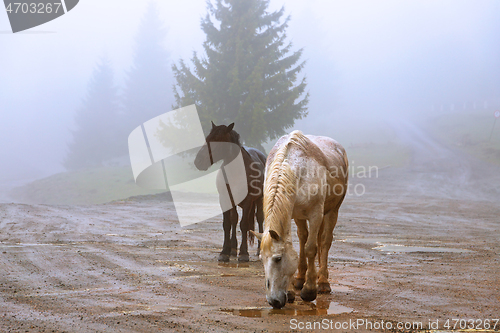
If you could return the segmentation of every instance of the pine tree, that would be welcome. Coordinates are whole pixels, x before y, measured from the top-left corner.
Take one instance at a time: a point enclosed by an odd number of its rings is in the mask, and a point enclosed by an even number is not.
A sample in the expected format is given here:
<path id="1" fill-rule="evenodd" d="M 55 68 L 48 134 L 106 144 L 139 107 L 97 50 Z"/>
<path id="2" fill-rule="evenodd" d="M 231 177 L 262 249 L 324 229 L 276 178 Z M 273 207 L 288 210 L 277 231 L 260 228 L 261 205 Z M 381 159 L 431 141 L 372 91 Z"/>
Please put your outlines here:
<path id="1" fill-rule="evenodd" d="M 125 124 L 124 137 L 122 140 L 124 144 L 125 153 L 129 151 L 126 148 L 127 138 L 131 131 L 136 127 L 148 120 L 171 110 L 174 102 L 173 88 L 173 78 L 171 67 L 170 55 L 164 47 L 165 30 L 162 26 L 162 22 L 158 14 L 158 7 L 152 2 L 150 2 L 144 17 L 141 21 L 136 39 L 136 44 L 134 57 L 132 67 L 128 73 L 125 85 L 123 100 Z"/>
<path id="2" fill-rule="evenodd" d="M 268 139 L 275 139 L 284 134 L 286 129 L 292 127 L 295 120 L 307 116 L 307 105 L 309 95 L 305 93 L 306 83 L 305 78 L 297 78 L 306 63 L 298 61 L 302 54 L 302 49 L 292 52 L 292 44 L 286 41 L 286 30 L 290 17 L 283 20 L 284 8 L 274 12 L 267 12 L 269 0 L 217 0 L 214 7 L 209 1 L 208 8 L 209 12 L 201 24 L 202 29 L 206 35 L 206 40 L 203 45 L 206 57 L 201 59 L 195 52 L 192 61 L 194 68 L 193 73 L 182 59 L 178 66 L 174 64 L 173 69 L 176 80 L 175 99 L 178 107 L 196 104 L 204 128 L 209 129 L 211 120 L 218 124 L 235 122 L 235 128 L 240 134 L 245 144 L 261 148 L 261 144 Z M 211 16 L 218 22 L 217 26 L 212 20 Z"/>
<path id="3" fill-rule="evenodd" d="M 107 59 L 102 59 L 95 68 L 88 86 L 88 90 L 87 95 L 83 102 L 83 106 L 77 111 L 75 119 L 76 125 L 76 129 L 72 133 L 73 139 L 68 146 L 68 152 L 62 164 L 69 170 L 73 170 L 86 167 L 99 166 L 105 161 L 118 156 L 116 148 L 117 144 L 116 133 L 115 127 L 117 122 L 118 114 L 118 98 L 117 91 L 113 81 L 113 72 L 110 63 Z"/>

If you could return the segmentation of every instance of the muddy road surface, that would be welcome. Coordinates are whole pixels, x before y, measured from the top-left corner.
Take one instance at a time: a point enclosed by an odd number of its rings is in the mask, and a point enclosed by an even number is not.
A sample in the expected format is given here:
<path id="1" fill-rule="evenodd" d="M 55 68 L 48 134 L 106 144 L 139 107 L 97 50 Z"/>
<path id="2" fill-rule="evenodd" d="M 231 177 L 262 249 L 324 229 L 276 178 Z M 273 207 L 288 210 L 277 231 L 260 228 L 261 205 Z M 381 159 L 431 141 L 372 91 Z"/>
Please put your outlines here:
<path id="1" fill-rule="evenodd" d="M 429 329 L 494 328 L 495 320 L 500 318 L 500 168 L 482 163 L 433 141 L 412 124 L 400 125 L 401 134 L 412 148 L 413 160 L 407 168 L 385 168 L 371 174 L 351 174 L 352 192 L 343 204 L 329 257 L 331 295 L 321 295 L 312 303 L 301 302 L 300 297 L 280 310 L 272 310 L 265 300 L 263 268 L 257 257 L 255 244 L 250 247 L 251 262 L 240 264 L 233 257 L 229 263 L 216 262 L 223 240 L 221 217 L 183 228 L 178 225 L 173 203 L 167 195 L 145 196 L 100 205 L 82 206 L 59 206 L 16 204 L 0 204 L 0 332 L 235 332 L 302 331 L 329 329 L 346 332 L 381 331 L 405 332 Z M 500 321 L 494 329 L 500 330 Z"/>

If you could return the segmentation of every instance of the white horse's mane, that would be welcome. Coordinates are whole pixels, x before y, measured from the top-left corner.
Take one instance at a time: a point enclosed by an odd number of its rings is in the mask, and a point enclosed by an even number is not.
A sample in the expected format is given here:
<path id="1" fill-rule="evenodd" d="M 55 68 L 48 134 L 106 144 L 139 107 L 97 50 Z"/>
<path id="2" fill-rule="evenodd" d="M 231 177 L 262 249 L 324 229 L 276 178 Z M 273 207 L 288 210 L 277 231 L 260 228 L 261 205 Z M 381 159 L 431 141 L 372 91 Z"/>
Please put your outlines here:
<path id="1" fill-rule="evenodd" d="M 266 218 L 265 222 L 267 230 L 275 230 L 281 237 L 286 236 L 290 229 L 290 219 L 294 204 L 292 199 L 295 195 L 297 187 L 297 176 L 288 162 L 287 158 L 289 150 L 292 146 L 307 152 L 307 147 L 310 143 L 309 139 L 300 131 L 294 131 L 275 153 L 274 158 L 267 170 L 264 191 L 264 200 L 263 205 L 264 213 Z M 264 249 L 270 247 L 271 243 L 264 240 L 260 246 Z M 289 225 L 282 225 L 286 223 Z"/>

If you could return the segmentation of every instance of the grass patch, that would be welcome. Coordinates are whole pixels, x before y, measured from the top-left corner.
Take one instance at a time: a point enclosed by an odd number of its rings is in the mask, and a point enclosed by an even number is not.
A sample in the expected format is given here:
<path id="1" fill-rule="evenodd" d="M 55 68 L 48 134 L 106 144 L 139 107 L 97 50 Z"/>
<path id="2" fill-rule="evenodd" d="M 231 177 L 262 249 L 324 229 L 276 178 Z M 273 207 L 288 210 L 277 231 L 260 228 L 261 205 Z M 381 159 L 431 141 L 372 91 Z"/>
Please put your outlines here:
<path id="1" fill-rule="evenodd" d="M 105 168 L 97 168 L 61 173 L 35 181 L 19 188 L 15 188 L 12 192 L 12 197 L 24 202 L 48 204 L 65 204 L 69 205 L 80 204 L 97 204 L 125 198 L 132 196 L 158 193 L 165 192 L 164 190 L 145 190 L 136 185 L 133 178 L 132 172 L 130 167 L 109 167 Z"/>
<path id="2" fill-rule="evenodd" d="M 144 189 L 135 183 L 131 167 L 126 167 L 101 167 L 61 173 L 45 178 L 37 180 L 26 185 L 15 189 L 11 193 L 12 197 L 22 202 L 48 204 L 65 204 L 69 205 L 82 204 L 98 204 L 140 195 L 158 194 L 169 190 L 158 190 Z M 195 157 L 187 156 L 183 158 L 174 156 L 164 161 L 168 175 L 172 175 L 172 187 L 177 185 L 176 189 L 185 192 L 208 193 L 217 193 L 215 186 L 215 177 L 207 177 L 190 181 L 203 175 L 194 166 L 190 167 L 186 166 L 187 161 L 193 160 Z M 211 173 L 218 170 L 220 163 L 210 168 L 206 173 Z"/>
<path id="3" fill-rule="evenodd" d="M 158 194 L 170 190 L 154 190 L 142 188 L 135 183 L 132 172 L 131 167 L 100 167 L 56 174 L 49 177 L 37 180 L 18 188 L 13 189 L 10 194 L 13 198 L 22 202 L 45 204 L 62 204 L 66 205 L 85 204 L 98 204 L 140 195 Z M 186 168 L 181 159 L 172 159 L 168 164 L 170 174 L 175 175 L 175 183 L 182 183 L 181 191 L 201 193 L 217 193 L 215 186 L 215 178 L 195 181 L 189 181 L 200 176 L 199 171 L 190 168 Z M 219 165 L 214 165 L 208 172 L 216 171 Z"/>

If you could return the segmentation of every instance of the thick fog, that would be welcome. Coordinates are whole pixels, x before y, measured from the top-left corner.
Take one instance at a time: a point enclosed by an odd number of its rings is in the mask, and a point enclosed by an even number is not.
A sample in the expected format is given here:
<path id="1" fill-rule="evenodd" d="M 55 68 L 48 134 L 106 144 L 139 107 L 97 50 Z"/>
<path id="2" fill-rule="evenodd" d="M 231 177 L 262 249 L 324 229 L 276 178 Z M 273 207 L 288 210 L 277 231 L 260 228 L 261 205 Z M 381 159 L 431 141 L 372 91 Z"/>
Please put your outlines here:
<path id="1" fill-rule="evenodd" d="M 309 115 L 294 126 L 310 133 L 324 133 L 340 126 L 356 126 L 356 122 L 406 117 L 412 118 L 467 109 L 500 108 L 500 2 L 496 0 L 486 1 L 446 1 L 442 0 L 380 1 L 271 0 L 270 9 L 274 10 L 284 6 L 291 19 L 287 33 L 295 48 L 304 48 L 305 71 L 310 94 Z M 73 10 L 60 18 L 25 32 L 12 34 L 6 12 L 0 9 L 0 183 L 22 181 L 64 171 L 62 164 L 71 136 L 75 114 L 87 92 L 87 87 L 93 70 L 101 57 L 108 58 L 114 71 L 116 86 L 121 89 L 131 65 L 138 27 L 147 7 L 147 1 L 82 0 Z M 204 37 L 199 20 L 206 15 L 206 3 L 202 0 L 182 1 L 156 1 L 167 32 L 164 44 L 176 64 L 183 58 L 188 64 L 194 50 L 202 53 Z M 165 112 L 171 108 L 166 104 Z"/>

